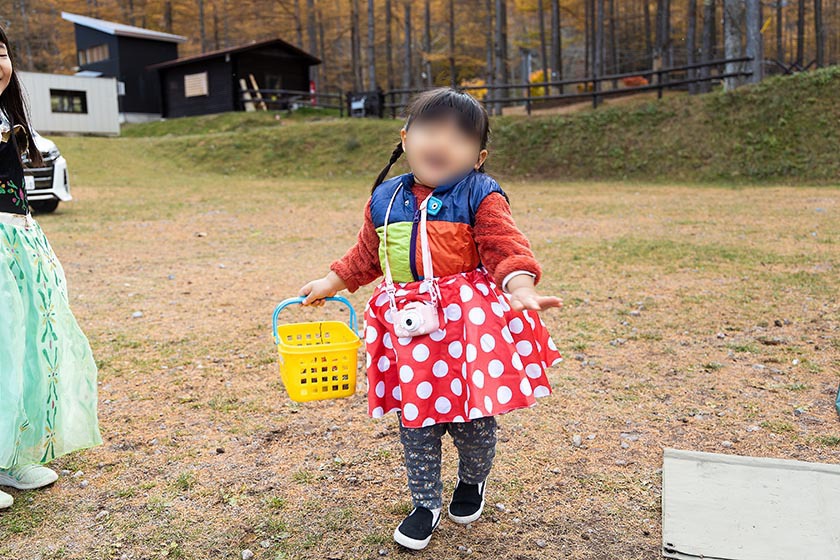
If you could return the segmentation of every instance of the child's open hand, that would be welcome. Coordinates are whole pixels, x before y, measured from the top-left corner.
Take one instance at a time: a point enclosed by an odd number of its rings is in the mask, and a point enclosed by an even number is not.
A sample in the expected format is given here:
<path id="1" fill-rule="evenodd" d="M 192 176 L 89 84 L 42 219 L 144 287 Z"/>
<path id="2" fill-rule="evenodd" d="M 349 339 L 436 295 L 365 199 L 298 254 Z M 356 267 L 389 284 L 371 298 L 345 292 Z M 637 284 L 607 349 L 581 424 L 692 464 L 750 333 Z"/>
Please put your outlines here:
<path id="1" fill-rule="evenodd" d="M 510 293 L 511 297 L 510 304 L 513 310 L 520 311 L 524 309 L 542 311 L 552 308 L 562 306 L 562 300 L 554 296 L 540 296 L 534 288 L 522 287 Z"/>
<path id="2" fill-rule="evenodd" d="M 302 287 L 299 292 L 299 296 L 306 296 L 301 305 L 306 305 L 321 306 L 325 304 L 324 298 L 333 296 L 340 290 L 345 288 L 345 284 L 338 275 L 331 270 L 325 277 L 315 280 L 309 282 Z"/>
<path id="3" fill-rule="evenodd" d="M 562 299 L 552 296 L 542 296 L 537 293 L 531 276 L 523 274 L 514 276 L 507 284 L 507 288 L 510 295 L 510 304 L 513 310 L 517 311 L 521 311 L 525 309 L 531 310 L 542 311 L 552 308 L 562 306 Z"/>

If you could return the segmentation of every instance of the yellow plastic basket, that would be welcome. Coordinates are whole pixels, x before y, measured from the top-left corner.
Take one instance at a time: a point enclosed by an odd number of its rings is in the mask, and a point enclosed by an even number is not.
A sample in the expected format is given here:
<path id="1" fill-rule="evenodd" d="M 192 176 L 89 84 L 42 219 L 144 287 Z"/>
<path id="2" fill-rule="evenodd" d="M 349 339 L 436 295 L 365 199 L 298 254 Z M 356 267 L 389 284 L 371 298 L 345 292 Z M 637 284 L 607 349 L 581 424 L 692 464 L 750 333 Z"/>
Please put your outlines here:
<path id="1" fill-rule="evenodd" d="M 347 397 L 355 393 L 357 366 L 357 351 L 361 343 L 357 330 L 357 320 L 356 313 L 349 301 L 342 297 L 337 296 L 324 299 L 344 303 L 350 310 L 349 325 L 339 321 L 327 321 L 278 324 L 278 318 L 281 311 L 290 305 L 302 303 L 304 298 L 291 298 L 282 302 L 276 307 L 273 317 L 273 331 L 278 349 L 281 379 L 291 399 L 298 402 Z"/>

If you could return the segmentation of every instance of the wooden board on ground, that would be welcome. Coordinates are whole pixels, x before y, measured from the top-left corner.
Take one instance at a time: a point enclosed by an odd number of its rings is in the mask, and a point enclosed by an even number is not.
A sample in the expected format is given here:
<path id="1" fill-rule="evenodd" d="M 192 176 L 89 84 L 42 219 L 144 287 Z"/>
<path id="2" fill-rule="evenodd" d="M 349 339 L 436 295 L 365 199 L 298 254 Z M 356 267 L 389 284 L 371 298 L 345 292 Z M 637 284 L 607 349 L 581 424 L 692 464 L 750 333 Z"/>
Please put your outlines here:
<path id="1" fill-rule="evenodd" d="M 665 448 L 664 455 L 662 491 L 663 557 L 683 560 L 706 559 L 723 560 L 821 560 L 840 556 L 840 466 L 791 460 L 727 455 L 671 449 Z"/>

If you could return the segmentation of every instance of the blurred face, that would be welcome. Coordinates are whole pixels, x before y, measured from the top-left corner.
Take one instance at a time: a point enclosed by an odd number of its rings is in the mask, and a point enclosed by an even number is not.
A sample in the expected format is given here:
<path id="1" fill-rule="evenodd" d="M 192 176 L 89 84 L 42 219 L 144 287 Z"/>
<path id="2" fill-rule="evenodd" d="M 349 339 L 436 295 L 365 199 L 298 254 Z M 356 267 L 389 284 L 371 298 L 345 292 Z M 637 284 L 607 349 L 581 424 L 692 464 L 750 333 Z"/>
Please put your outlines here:
<path id="1" fill-rule="evenodd" d="M 8 86 L 12 75 L 12 65 L 7 46 L 0 41 L 0 94 L 2 94 Z"/>
<path id="2" fill-rule="evenodd" d="M 460 178 L 473 169 L 478 169 L 487 157 L 487 150 L 482 150 L 478 138 L 459 127 L 455 118 L 441 118 L 427 121 L 411 122 L 407 130 L 403 128 L 401 132 L 403 148 L 411 170 L 418 182 L 431 186 L 439 186 Z"/>

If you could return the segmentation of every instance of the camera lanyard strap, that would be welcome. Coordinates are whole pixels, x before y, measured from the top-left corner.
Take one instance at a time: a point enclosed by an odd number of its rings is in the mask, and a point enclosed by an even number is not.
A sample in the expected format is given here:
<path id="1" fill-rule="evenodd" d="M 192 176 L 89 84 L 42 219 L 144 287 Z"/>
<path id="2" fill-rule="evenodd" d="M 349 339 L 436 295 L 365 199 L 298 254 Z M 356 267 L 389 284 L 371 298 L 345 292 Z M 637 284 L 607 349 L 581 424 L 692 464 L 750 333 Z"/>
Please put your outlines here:
<path id="1" fill-rule="evenodd" d="M 427 197 L 420 205 L 419 209 L 421 214 L 419 227 L 420 233 L 424 278 L 423 282 L 427 285 L 433 305 L 437 306 L 440 296 L 439 289 L 434 274 L 427 230 Z M 384 273 L 387 293 L 389 298 L 389 304 L 392 312 L 396 312 L 395 289 L 389 262 L 387 242 L 387 235 L 390 213 L 397 195 L 403 187 L 401 183 L 393 194 L 386 211 L 383 235 L 385 269 Z"/>

